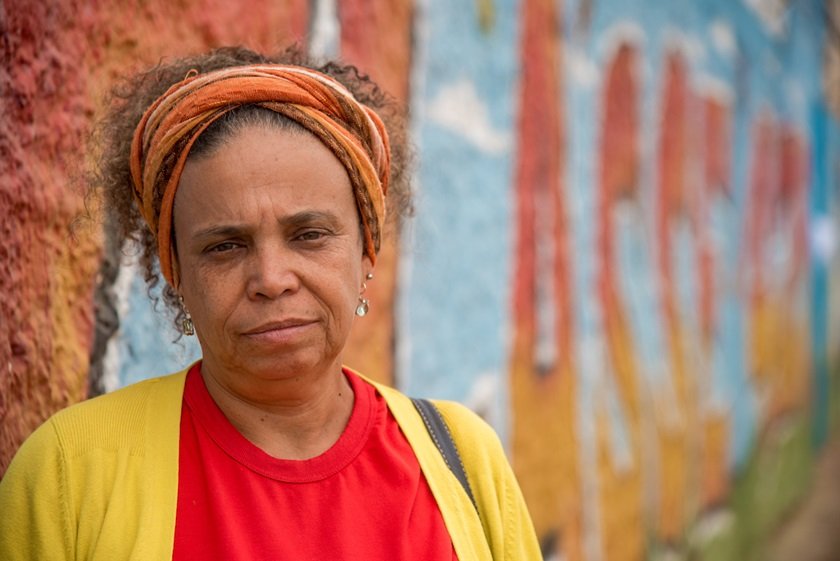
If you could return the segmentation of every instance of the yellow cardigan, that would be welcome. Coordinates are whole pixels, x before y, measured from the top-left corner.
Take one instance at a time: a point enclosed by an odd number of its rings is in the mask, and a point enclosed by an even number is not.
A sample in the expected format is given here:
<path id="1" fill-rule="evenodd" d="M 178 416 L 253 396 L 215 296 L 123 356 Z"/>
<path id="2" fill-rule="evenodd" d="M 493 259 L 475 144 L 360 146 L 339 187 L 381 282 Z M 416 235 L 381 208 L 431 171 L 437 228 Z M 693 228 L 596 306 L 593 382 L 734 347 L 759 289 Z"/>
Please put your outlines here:
<path id="1" fill-rule="evenodd" d="M 0 483 L 0 559 L 7 561 L 30 560 L 151 561 L 172 559 L 178 485 L 179 430 L 185 371 L 146 381 L 65 409 L 48 420 L 24 442 Z M 481 517 L 437 450 L 411 401 L 396 390 L 369 381 L 383 396 L 412 447 L 439 506 L 460 561 L 534 561 L 542 559 L 535 534 L 519 488 L 496 435 L 486 423 L 463 406 L 450 402 L 436 402 L 452 433 L 464 463 Z"/>

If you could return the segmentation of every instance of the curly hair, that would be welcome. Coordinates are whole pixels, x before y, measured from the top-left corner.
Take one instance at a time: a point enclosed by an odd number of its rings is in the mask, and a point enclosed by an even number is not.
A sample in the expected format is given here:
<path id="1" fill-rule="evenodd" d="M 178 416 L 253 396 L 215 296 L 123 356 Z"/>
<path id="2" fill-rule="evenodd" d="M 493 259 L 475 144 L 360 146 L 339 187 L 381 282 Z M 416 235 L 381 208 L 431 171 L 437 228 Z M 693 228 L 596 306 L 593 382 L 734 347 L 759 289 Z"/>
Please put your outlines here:
<path id="1" fill-rule="evenodd" d="M 391 141 L 391 176 L 387 200 L 389 229 L 395 229 L 411 211 L 411 192 L 409 166 L 411 156 L 407 138 L 405 112 L 402 106 L 384 93 L 368 76 L 363 74 L 354 66 L 332 61 L 320 64 L 310 59 L 297 47 L 291 47 L 275 55 L 267 56 L 242 47 L 222 47 L 203 54 L 166 61 L 122 81 L 111 91 L 109 109 L 97 127 L 94 136 L 94 168 L 91 174 L 89 196 L 104 207 L 111 243 L 118 248 L 126 248 L 126 242 L 133 242 L 140 250 L 139 260 L 147 286 L 147 292 L 154 302 L 158 300 L 153 291 L 161 282 L 156 239 L 141 214 L 133 195 L 130 162 L 131 145 L 134 131 L 148 107 L 174 84 L 181 81 L 191 71 L 204 73 L 231 67 L 255 64 L 292 64 L 316 70 L 332 77 L 344 85 L 360 103 L 374 109 L 385 124 Z M 161 292 L 163 301 L 174 315 L 176 328 L 180 330 L 184 311 L 180 308 L 178 293 L 168 283 L 164 283 Z M 156 213 L 160 210 L 162 185 L 157 185 L 155 199 Z M 214 146 L 220 142 L 218 130 L 208 136 L 209 145 Z M 207 151 L 207 143 L 198 151 Z M 228 132 L 236 129 L 225 127 Z M 222 131 L 221 140 L 227 135 Z"/>

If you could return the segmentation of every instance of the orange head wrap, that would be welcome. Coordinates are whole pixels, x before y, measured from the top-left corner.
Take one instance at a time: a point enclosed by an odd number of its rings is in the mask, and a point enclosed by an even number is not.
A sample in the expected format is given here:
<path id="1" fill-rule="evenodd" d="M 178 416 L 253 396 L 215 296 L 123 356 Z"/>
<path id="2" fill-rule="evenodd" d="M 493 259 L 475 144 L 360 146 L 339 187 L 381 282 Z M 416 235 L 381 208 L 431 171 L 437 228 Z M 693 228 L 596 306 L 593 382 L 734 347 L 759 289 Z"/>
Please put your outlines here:
<path id="1" fill-rule="evenodd" d="M 171 87 L 146 110 L 135 131 L 131 147 L 130 164 L 134 193 L 143 216 L 157 239 L 161 271 L 172 286 L 177 288 L 178 284 L 175 250 L 172 243 L 172 214 L 176 190 L 191 147 L 204 130 L 224 114 L 238 107 L 253 104 L 278 112 L 295 121 L 318 137 L 334 154 L 345 167 L 352 185 L 363 227 L 366 254 L 375 262 L 385 218 L 385 196 L 387 192 L 390 166 L 390 149 L 387 133 L 381 120 L 373 110 L 359 103 L 347 89 L 335 80 L 319 72 L 302 67 L 282 65 L 251 65 L 234 67 L 198 75 L 191 75 Z M 156 185 L 166 179 L 162 193 L 159 214 L 155 214 Z"/>

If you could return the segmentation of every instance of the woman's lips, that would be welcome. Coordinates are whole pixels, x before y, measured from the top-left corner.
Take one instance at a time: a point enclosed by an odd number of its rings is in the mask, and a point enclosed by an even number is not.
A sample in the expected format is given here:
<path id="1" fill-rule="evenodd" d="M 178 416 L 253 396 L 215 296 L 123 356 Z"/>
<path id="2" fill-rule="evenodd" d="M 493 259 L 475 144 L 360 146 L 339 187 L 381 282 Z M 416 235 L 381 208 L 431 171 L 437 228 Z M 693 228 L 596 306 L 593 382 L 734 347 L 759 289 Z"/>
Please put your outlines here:
<path id="1" fill-rule="evenodd" d="M 242 333 L 247 338 L 254 341 L 268 343 L 285 343 L 292 342 L 299 337 L 306 331 L 317 323 L 313 320 L 301 319 L 296 318 L 279 321 L 266 323 Z"/>

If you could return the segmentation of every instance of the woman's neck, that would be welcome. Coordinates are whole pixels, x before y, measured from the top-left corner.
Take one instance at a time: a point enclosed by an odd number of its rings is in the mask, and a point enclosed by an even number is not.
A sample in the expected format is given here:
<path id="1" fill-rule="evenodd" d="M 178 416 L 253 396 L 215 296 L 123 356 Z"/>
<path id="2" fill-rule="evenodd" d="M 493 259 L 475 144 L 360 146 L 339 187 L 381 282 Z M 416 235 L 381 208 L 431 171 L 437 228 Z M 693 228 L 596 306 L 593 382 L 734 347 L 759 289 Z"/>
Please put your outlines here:
<path id="1" fill-rule="evenodd" d="M 300 376 L 290 379 L 272 381 L 262 380 L 259 385 L 246 391 L 227 382 L 229 378 L 202 363 L 202 376 L 209 393 L 231 424 L 247 439 L 268 454 L 276 458 L 298 460 L 313 458 L 325 452 L 338 440 L 347 424 L 353 409 L 354 399 L 352 388 L 340 368 L 320 375 Z"/>

